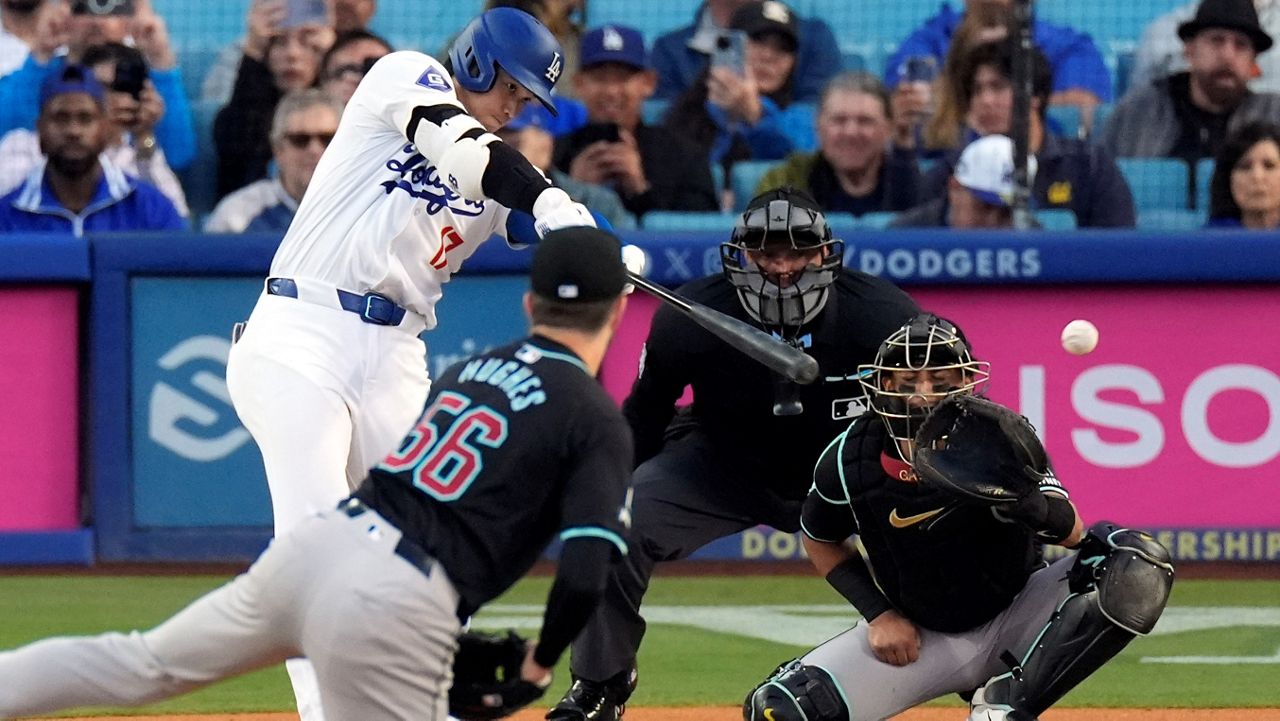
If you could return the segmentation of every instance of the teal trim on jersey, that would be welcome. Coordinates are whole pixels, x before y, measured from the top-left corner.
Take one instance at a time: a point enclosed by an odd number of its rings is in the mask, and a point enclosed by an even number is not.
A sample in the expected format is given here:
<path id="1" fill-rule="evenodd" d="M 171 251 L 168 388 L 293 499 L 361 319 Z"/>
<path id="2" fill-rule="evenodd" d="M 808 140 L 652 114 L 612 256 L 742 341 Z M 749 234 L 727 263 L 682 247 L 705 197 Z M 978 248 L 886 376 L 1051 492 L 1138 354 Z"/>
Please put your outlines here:
<path id="1" fill-rule="evenodd" d="M 531 341 L 530 344 L 535 346 L 544 357 L 569 363 L 576 366 L 589 375 L 592 375 L 587 366 L 578 358 L 572 355 L 549 350 Z"/>
<path id="2" fill-rule="evenodd" d="M 804 534 L 806 536 L 816 541 L 826 543 L 841 543 L 841 540 L 832 540 L 818 537 L 807 529 L 804 523 L 803 519 L 801 519 L 800 524 L 801 530 Z"/>
<path id="3" fill-rule="evenodd" d="M 819 463 L 815 464 L 813 475 L 813 482 L 811 486 L 811 492 L 816 493 L 821 500 L 830 503 L 840 503 L 839 499 L 830 499 L 824 496 L 818 488 L 817 483 L 817 470 L 823 457 L 835 446 L 840 442 L 844 435 L 843 433 L 831 441 L 819 456 Z M 839 462 L 839 457 L 836 461 Z"/>
<path id="4" fill-rule="evenodd" d="M 577 527 L 563 530 L 559 537 L 563 542 L 574 538 L 589 537 L 600 538 L 614 544 L 624 556 L 628 553 L 628 547 L 625 541 L 617 534 L 609 530 L 597 527 Z"/>
<path id="5" fill-rule="evenodd" d="M 854 718 L 853 706 L 844 690 L 840 685 L 834 673 L 822 666 L 818 665 L 812 666 L 826 673 L 829 678 L 832 685 L 837 691 L 844 702 L 848 714 L 848 718 Z"/>

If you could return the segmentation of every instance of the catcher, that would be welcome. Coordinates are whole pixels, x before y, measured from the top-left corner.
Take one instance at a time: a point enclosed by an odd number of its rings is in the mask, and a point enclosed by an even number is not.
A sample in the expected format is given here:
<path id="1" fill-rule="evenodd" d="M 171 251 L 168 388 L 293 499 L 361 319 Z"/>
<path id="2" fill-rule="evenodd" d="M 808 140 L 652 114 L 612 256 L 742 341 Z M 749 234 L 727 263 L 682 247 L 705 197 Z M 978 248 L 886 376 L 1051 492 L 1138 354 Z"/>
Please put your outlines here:
<path id="1" fill-rule="evenodd" d="M 1121 650 L 1131 640 L 1152 630 L 1167 601 L 1174 575 L 1168 552 L 1147 534 L 1102 522 L 1085 532 L 1079 515 L 1055 476 L 1033 428 L 1019 414 L 976 395 L 988 379 L 988 364 L 975 360 L 959 327 L 936 316 L 922 313 L 891 335 L 880 347 L 874 363 L 860 370 L 870 408 L 828 446 L 818 463 L 802 515 L 803 543 L 814 565 L 866 620 L 780 668 L 747 696 L 743 713 L 746 721 L 864 721 L 887 718 L 936 697 L 957 692 L 970 699 L 970 721 L 1031 721 Z M 1047 567 L 1039 551 L 1046 542 L 1080 550 Z"/>

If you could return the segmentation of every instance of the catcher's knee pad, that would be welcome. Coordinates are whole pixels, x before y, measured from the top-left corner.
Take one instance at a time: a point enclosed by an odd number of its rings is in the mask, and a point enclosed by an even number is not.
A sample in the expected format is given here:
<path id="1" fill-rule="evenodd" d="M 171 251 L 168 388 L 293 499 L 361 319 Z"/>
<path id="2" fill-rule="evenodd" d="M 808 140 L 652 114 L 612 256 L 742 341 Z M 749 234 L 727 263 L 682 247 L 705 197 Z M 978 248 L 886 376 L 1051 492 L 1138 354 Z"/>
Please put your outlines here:
<path id="1" fill-rule="evenodd" d="M 1167 602 L 1173 579 L 1173 569 L 1168 551 L 1147 534 L 1100 523 L 1091 528 L 1071 572 L 1071 593 L 1063 600 L 1020 665 L 1011 655 L 1007 659 L 1014 670 L 990 680 L 982 692 L 987 703 L 1003 704 L 1038 715 L 1108 661 L 1137 635 L 1145 635 L 1153 628 Z"/>
<path id="2" fill-rule="evenodd" d="M 1073 590 L 1084 591 L 1096 586 L 1100 610 L 1112 623 L 1136 635 L 1146 635 L 1153 629 L 1167 602 L 1172 588 L 1174 573 L 1170 552 L 1148 534 L 1102 522 L 1093 526 L 1082 543 L 1073 572 Z"/>
<path id="3" fill-rule="evenodd" d="M 841 691 L 833 678 L 826 670 L 816 666 L 804 665 L 797 659 L 780 666 L 770 678 L 749 693 L 744 703 L 744 721 L 850 721 L 850 711 Z"/>

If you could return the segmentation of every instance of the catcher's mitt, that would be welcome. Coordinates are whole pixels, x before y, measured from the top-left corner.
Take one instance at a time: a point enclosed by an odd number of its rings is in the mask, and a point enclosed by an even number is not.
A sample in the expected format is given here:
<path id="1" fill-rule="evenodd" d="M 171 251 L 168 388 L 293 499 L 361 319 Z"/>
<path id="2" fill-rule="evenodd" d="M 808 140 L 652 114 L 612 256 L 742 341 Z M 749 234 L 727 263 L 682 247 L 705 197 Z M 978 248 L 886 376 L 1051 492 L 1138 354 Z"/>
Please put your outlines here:
<path id="1" fill-rule="evenodd" d="M 449 704 L 450 714 L 465 721 L 478 721 L 503 718 L 538 699 L 544 694 L 547 686 L 535 684 L 521 679 L 520 670 L 527 652 L 528 642 L 512 629 L 504 635 L 469 631 L 459 636 L 459 648 L 453 663 L 454 680 L 449 692 Z"/>
<path id="2" fill-rule="evenodd" d="M 1050 472 L 1047 455 L 1031 424 L 1015 411 L 984 398 L 970 395 L 950 396 L 939 404 L 922 424 L 915 437 L 913 465 L 921 481 L 944 489 L 958 496 L 990 505 L 1012 506 L 1038 492 L 1040 484 Z"/>

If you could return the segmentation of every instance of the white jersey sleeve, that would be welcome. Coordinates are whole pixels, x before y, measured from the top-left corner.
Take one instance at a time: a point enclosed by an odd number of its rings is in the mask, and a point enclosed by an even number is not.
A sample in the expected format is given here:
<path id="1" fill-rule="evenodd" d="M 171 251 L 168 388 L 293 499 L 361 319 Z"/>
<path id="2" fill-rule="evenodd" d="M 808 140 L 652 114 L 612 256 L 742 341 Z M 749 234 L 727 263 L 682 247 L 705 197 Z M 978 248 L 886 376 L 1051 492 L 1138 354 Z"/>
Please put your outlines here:
<path id="1" fill-rule="evenodd" d="M 405 135 L 415 108 L 443 105 L 451 105 L 465 113 L 465 109 L 457 97 L 452 80 L 442 64 L 429 56 L 415 51 L 399 51 L 388 54 L 377 61 L 360 84 L 348 104 L 347 113 L 353 108 L 371 120 L 380 119 L 398 131 L 410 143 L 414 139 Z"/>

